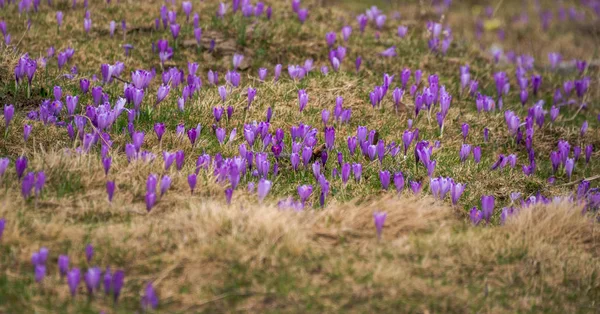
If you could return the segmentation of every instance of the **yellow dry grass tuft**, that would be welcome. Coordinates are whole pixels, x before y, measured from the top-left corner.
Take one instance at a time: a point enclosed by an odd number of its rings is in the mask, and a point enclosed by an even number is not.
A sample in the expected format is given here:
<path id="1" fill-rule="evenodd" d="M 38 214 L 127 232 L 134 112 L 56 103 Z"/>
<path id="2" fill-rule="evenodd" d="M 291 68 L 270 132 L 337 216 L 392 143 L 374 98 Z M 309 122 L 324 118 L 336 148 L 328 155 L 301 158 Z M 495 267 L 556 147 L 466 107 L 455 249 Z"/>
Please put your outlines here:
<path id="1" fill-rule="evenodd" d="M 73 266 L 87 267 L 82 248 L 93 242 L 97 251 L 93 265 L 125 269 L 127 276 L 123 296 L 125 300 L 137 300 L 145 282 L 153 281 L 159 292 L 163 309 L 174 312 L 219 311 L 242 310 L 254 312 L 272 311 L 305 312 L 307 303 L 327 312 L 380 310 L 455 312 L 473 311 L 494 312 L 510 312 L 544 308 L 571 312 L 591 309 L 596 305 L 593 299 L 600 291 L 600 283 L 595 279 L 600 271 L 600 238 L 594 218 L 581 214 L 581 209 L 568 202 L 522 209 L 520 214 L 507 220 L 506 225 L 493 227 L 472 227 L 465 225 L 452 208 L 430 199 L 388 197 L 369 203 L 332 204 L 325 209 L 299 212 L 280 210 L 271 205 L 256 205 L 241 195 L 233 207 L 201 197 L 170 196 L 169 203 L 146 215 L 141 207 L 132 211 L 122 204 L 109 204 L 81 198 L 77 201 L 61 200 L 48 214 L 41 203 L 38 211 L 24 211 L 20 197 L 10 195 L 0 205 L 0 215 L 8 220 L 2 243 L 16 259 L 5 271 L 12 280 L 23 279 L 22 271 L 28 269 L 30 253 L 45 245 L 51 251 L 49 275 L 41 286 L 31 285 L 34 297 L 40 299 L 49 294 L 63 300 L 69 299 L 67 286 L 58 278 L 54 264 L 58 254 L 69 254 Z M 376 239 L 372 215 L 375 210 L 387 212 L 388 216 L 381 241 Z M 110 309 L 110 303 L 102 301 L 93 306 L 99 309 Z M 574 297 L 579 302 L 565 302 Z M 106 221 L 93 222 L 102 216 Z"/>

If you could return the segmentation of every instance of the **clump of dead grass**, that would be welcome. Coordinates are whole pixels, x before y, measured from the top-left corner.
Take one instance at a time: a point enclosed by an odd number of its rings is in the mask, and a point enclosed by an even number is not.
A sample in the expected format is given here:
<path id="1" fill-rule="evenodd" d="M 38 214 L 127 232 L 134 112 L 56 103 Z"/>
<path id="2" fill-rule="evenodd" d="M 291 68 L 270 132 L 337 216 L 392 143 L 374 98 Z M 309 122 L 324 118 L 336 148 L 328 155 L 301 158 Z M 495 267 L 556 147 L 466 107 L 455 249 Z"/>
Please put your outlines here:
<path id="1" fill-rule="evenodd" d="M 94 212 L 111 211 L 116 216 L 125 215 L 125 208 L 110 208 L 104 203 L 62 203 L 50 220 L 23 210 L 21 202 L 5 200 L 0 209 L 1 214 L 8 222 L 3 241 L 18 258 L 11 273 L 27 272 L 30 254 L 43 245 L 50 248 L 50 276 L 42 286 L 60 299 L 68 299 L 68 289 L 55 276 L 54 262 L 58 254 L 70 254 L 73 264 L 85 268 L 83 249 L 88 242 L 95 245 L 97 253 L 93 264 L 125 269 L 127 274 L 124 300 L 137 301 L 144 283 L 153 281 L 166 305 L 165 309 L 176 311 L 186 310 L 248 308 L 259 311 L 275 306 L 282 309 L 299 310 L 297 302 L 315 301 L 307 291 L 322 291 L 322 307 L 335 312 L 346 307 L 360 311 L 377 307 L 366 300 L 378 299 L 382 303 L 402 311 L 422 310 L 463 311 L 465 307 L 490 312 L 525 310 L 534 306 L 545 306 L 541 300 L 550 297 L 565 304 L 549 303 L 567 310 L 577 310 L 573 302 L 566 302 L 570 290 L 589 291 L 577 297 L 582 305 L 592 305 L 590 298 L 600 287 L 592 278 L 600 269 L 597 255 L 600 244 L 596 221 L 568 202 L 524 209 L 503 226 L 489 227 L 472 227 L 464 224 L 452 208 L 427 198 L 384 198 L 371 203 L 332 204 L 324 209 L 299 212 L 280 210 L 272 205 L 256 205 L 240 196 L 236 205 L 230 206 L 212 200 L 192 198 L 173 198 L 168 208 L 149 215 L 133 215 L 126 220 L 111 219 L 101 224 L 70 223 L 73 217 L 61 215 L 61 211 L 82 211 L 86 207 Z M 372 217 L 373 211 L 386 211 L 388 215 L 382 240 L 377 242 Z M 288 272 L 292 273 L 291 291 L 283 290 L 270 280 L 248 274 L 262 274 L 276 278 Z M 225 299 L 241 295 L 241 299 L 232 305 Z M 236 289 L 230 286 L 232 281 L 247 282 Z M 31 288 L 35 296 L 40 288 L 33 284 Z M 242 267 L 248 271 L 237 273 L 233 268 Z M 506 302 L 494 302 L 495 298 L 508 298 Z M 105 303 L 98 301 L 97 308 L 105 308 Z M 22 227 L 18 226 L 22 220 L 29 221 Z"/>

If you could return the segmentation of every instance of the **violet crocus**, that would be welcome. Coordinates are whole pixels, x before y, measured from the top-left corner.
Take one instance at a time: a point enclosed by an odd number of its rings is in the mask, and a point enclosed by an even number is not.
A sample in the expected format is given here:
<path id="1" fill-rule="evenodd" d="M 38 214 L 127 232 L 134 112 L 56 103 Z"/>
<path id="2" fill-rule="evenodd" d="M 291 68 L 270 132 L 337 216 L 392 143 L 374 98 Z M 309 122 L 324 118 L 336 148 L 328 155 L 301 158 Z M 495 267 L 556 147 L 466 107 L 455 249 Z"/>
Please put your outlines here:
<path id="1" fill-rule="evenodd" d="M 380 53 L 381 56 L 390 58 L 391 57 L 395 57 L 397 55 L 396 50 L 396 46 L 393 46 L 389 48 Z"/>
<path id="2" fill-rule="evenodd" d="M 22 178 L 24 172 L 27 167 L 28 161 L 26 157 L 24 156 L 19 156 L 15 161 L 15 167 L 17 176 L 19 180 Z"/>
<path id="3" fill-rule="evenodd" d="M 109 202 L 113 202 L 112 201 L 115 189 L 115 182 L 113 181 L 107 181 L 106 184 L 106 189 Z"/>
<path id="4" fill-rule="evenodd" d="M 190 1 L 183 1 L 182 4 L 182 9 L 186 15 L 186 21 L 190 22 L 189 21 L 189 19 L 192 9 L 192 2 Z"/>
<path id="5" fill-rule="evenodd" d="M 390 182 L 390 172 L 386 170 L 379 172 L 379 176 L 381 185 L 384 190 L 387 190 L 389 186 Z"/>
<path id="6" fill-rule="evenodd" d="M 262 203 L 262 202 L 269 192 L 272 186 L 272 182 L 263 178 L 258 182 L 258 186 L 257 189 L 259 202 Z"/>
<path id="7" fill-rule="evenodd" d="M 76 294 L 78 286 L 81 280 L 80 276 L 81 276 L 80 270 L 77 268 L 73 268 L 68 272 L 67 277 L 67 282 L 72 296 L 73 298 Z"/>
<path id="8" fill-rule="evenodd" d="M 250 108 L 250 106 L 252 103 L 256 95 L 257 90 L 251 87 L 248 87 L 247 92 L 247 98 L 248 108 Z"/>
<path id="9" fill-rule="evenodd" d="M 469 132 L 469 125 L 465 123 L 463 124 L 462 124 L 461 128 L 462 132 L 463 140 L 466 140 L 467 137 Z"/>
<path id="10" fill-rule="evenodd" d="M 68 272 L 69 268 L 69 257 L 66 255 L 60 255 L 58 258 L 58 267 L 61 278 L 62 277 L 66 276 Z"/>
<path id="11" fill-rule="evenodd" d="M 452 181 L 451 186 L 450 193 L 453 206 L 454 204 L 455 206 L 458 202 L 458 200 L 463 193 L 465 189 L 465 184 L 459 183 L 453 183 Z"/>
<path id="12" fill-rule="evenodd" d="M 45 184 L 46 177 L 44 172 L 43 171 L 39 171 L 36 176 L 35 187 L 35 196 L 37 197 L 40 195 L 43 188 Z"/>
<path id="13" fill-rule="evenodd" d="M 380 240 L 387 215 L 387 213 L 385 212 L 375 212 L 373 215 L 374 219 L 374 223 L 376 228 L 377 237 L 379 241 Z"/>
<path id="14" fill-rule="evenodd" d="M 124 282 L 124 271 L 122 270 L 117 270 L 112 276 L 112 281 L 111 283 L 113 294 L 114 303 L 115 301 L 116 303 L 120 295 Z"/>
<path id="15" fill-rule="evenodd" d="M 152 192 L 147 192 L 145 196 L 145 199 L 147 212 L 150 212 L 153 207 L 154 207 L 156 200 L 156 194 Z"/>
<path id="16" fill-rule="evenodd" d="M 298 91 L 299 107 L 299 111 L 302 112 L 308 103 L 308 95 L 305 91 L 305 90 L 302 89 Z"/>
<path id="17" fill-rule="evenodd" d="M 164 175 L 161 179 L 160 186 L 160 195 L 161 197 L 167 192 L 170 187 L 171 183 L 171 179 L 168 175 Z"/>
<path id="18" fill-rule="evenodd" d="M 13 118 L 15 110 L 14 111 L 14 106 L 11 104 L 5 104 L 3 108 L 4 113 L 5 129 L 5 133 L 6 135 L 11 121 Z"/>
<path id="19" fill-rule="evenodd" d="M 105 295 L 109 295 L 110 294 L 112 279 L 112 275 L 109 267 L 107 267 L 102 279 L 105 293 Z"/>
<path id="20" fill-rule="evenodd" d="M 10 161 L 8 158 L 0 158 L 0 178 L 3 177 L 9 165 Z"/>
<path id="21" fill-rule="evenodd" d="M 35 281 L 39 283 L 40 282 L 43 280 L 46 274 L 46 266 L 42 264 L 37 264 L 39 265 L 35 265 L 34 275 L 35 279 Z"/>
<path id="22" fill-rule="evenodd" d="M 191 173 L 193 174 L 188 175 L 187 181 L 190 188 L 191 193 L 192 195 L 194 191 L 197 183 L 197 176 L 195 173 Z"/>
<path id="23" fill-rule="evenodd" d="M 306 9 L 298 9 L 297 14 L 298 20 L 303 24 L 306 20 L 308 16 L 308 10 Z"/>
<path id="24" fill-rule="evenodd" d="M 157 99 L 155 103 L 155 106 L 159 104 L 166 98 L 169 93 L 170 89 L 170 85 L 162 85 L 158 88 L 157 95 Z"/>
<path id="25" fill-rule="evenodd" d="M 495 200 L 494 196 L 489 195 L 485 195 L 481 197 L 481 217 L 486 220 L 488 224 L 494 212 Z"/>
<path id="26" fill-rule="evenodd" d="M 479 146 L 477 146 L 473 148 L 473 155 L 475 163 L 479 163 L 481 160 L 481 147 Z"/>
<path id="27" fill-rule="evenodd" d="M 165 132 L 165 127 L 164 123 L 156 123 L 154 126 L 154 130 L 158 140 L 160 142 L 162 141 L 162 137 Z"/>
<path id="28" fill-rule="evenodd" d="M 580 135 L 582 138 L 585 134 L 588 128 L 588 122 L 587 120 L 583 122 L 580 130 Z"/>
<path id="29" fill-rule="evenodd" d="M 362 164 L 358 163 L 354 163 L 353 165 L 352 163 L 352 170 L 354 178 L 356 182 L 360 182 L 362 174 Z"/>
<path id="30" fill-rule="evenodd" d="M 301 200 L 301 203 L 304 205 L 306 201 L 311 195 L 313 191 L 313 189 L 312 185 L 300 185 L 302 186 L 298 186 L 297 191 Z"/>
<path id="31" fill-rule="evenodd" d="M 158 307 L 158 297 L 156 293 L 152 284 L 153 283 L 148 283 L 145 289 L 145 292 L 141 300 L 141 304 L 144 311 L 155 309 Z"/>
<path id="32" fill-rule="evenodd" d="M 459 155 L 460 159 L 461 162 L 465 162 L 469 155 L 470 155 L 471 149 L 471 145 L 467 144 L 462 144 Z"/>
<path id="33" fill-rule="evenodd" d="M 236 54 L 233 55 L 233 66 L 234 70 L 237 70 L 240 66 L 244 58 L 244 56 L 236 53 Z"/>
<path id="34" fill-rule="evenodd" d="M 57 11 L 56 14 L 56 19 L 58 27 L 59 32 L 60 30 L 60 26 L 62 25 L 63 19 L 63 12 L 61 11 Z"/>
<path id="35" fill-rule="evenodd" d="M 472 224 L 476 226 L 480 223 L 483 218 L 483 214 L 482 213 L 477 207 L 473 207 L 470 211 L 469 215 L 471 220 Z"/>
<path id="36" fill-rule="evenodd" d="M 100 283 L 101 271 L 98 267 L 93 267 L 88 269 L 84 276 L 84 280 L 89 294 L 92 295 L 97 289 Z"/>
<path id="37" fill-rule="evenodd" d="M 85 249 L 85 254 L 87 262 L 89 263 L 93 257 L 94 253 L 94 249 L 92 245 L 90 244 L 88 244 Z"/>
<path id="38" fill-rule="evenodd" d="M 26 143 L 29 137 L 33 127 L 31 125 L 25 124 L 23 130 L 23 138 Z"/>
<path id="39" fill-rule="evenodd" d="M 418 195 L 420 194 L 422 186 L 421 182 L 415 181 L 411 181 L 410 183 L 411 189 L 413 193 L 413 194 Z"/>
<path id="40" fill-rule="evenodd" d="M 573 169 L 574 171 L 574 165 L 575 163 L 573 158 L 567 158 L 565 162 L 565 171 L 569 179 L 570 180 L 571 180 Z"/>
<path id="41" fill-rule="evenodd" d="M 402 172 L 398 172 L 394 174 L 394 178 L 393 179 L 394 183 L 397 193 L 399 193 L 403 190 L 405 182 L 404 177 Z"/>
<path id="42" fill-rule="evenodd" d="M 407 35 L 408 29 L 406 26 L 398 26 L 397 31 L 397 33 L 398 37 L 403 38 Z"/>
<path id="43" fill-rule="evenodd" d="M 233 189 L 231 188 L 227 188 L 225 191 L 226 202 L 229 206 L 231 203 L 233 193 Z"/>

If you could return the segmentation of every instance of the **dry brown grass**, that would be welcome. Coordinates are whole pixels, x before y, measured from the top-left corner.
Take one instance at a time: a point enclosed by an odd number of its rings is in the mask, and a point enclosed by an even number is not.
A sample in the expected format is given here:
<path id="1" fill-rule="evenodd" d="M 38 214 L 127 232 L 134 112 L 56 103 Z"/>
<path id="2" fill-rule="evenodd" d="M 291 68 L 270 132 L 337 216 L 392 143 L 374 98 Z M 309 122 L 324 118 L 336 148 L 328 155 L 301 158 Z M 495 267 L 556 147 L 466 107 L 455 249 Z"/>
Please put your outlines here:
<path id="1" fill-rule="evenodd" d="M 322 210 L 310 210 L 302 212 L 282 211 L 271 205 L 260 206 L 253 203 L 248 195 L 238 194 L 232 207 L 216 201 L 209 196 L 220 192 L 220 188 L 210 189 L 211 183 L 198 195 L 188 196 L 183 178 L 176 177 L 173 188 L 150 214 L 146 214 L 141 201 L 132 206 L 131 198 L 137 198 L 136 183 L 131 190 L 119 191 L 112 205 L 102 199 L 104 178 L 98 178 L 98 163 L 90 161 L 91 156 L 54 156 L 49 152 L 45 161 L 36 158 L 32 162 L 33 168 L 44 161 L 54 169 L 66 167 L 81 174 L 85 188 L 80 196 L 40 202 L 30 211 L 15 190 L 9 190 L 0 204 L 0 216 L 8 220 L 2 243 L 14 258 L 10 267 L 3 267 L 10 280 L 26 280 L 31 252 L 42 246 L 50 248 L 49 276 L 41 286 L 30 284 L 33 300 L 42 300 L 50 295 L 60 300 L 69 300 L 67 287 L 56 275 L 55 262 L 58 254 L 69 254 L 73 266 L 87 267 L 82 249 L 91 242 L 97 250 L 93 265 L 125 269 L 127 275 L 124 295 L 125 304 L 136 303 L 145 282 L 153 281 L 159 292 L 163 309 L 171 312 L 228 311 L 235 309 L 253 312 L 275 311 L 304 312 L 308 303 L 325 312 L 361 312 L 373 310 L 411 312 L 510 312 L 542 309 L 559 312 L 588 312 L 599 306 L 592 300 L 600 294 L 599 270 L 600 234 L 592 217 L 581 215 L 581 208 L 565 203 L 524 209 L 504 226 L 475 228 L 467 226 L 456 210 L 427 198 L 387 197 L 368 203 L 334 203 Z M 372 215 L 373 211 L 386 211 L 388 215 L 382 241 L 376 241 Z M 133 182 L 144 182 L 146 169 L 141 165 L 119 169 L 120 175 L 133 178 Z M 110 310 L 110 303 L 98 299 L 92 308 Z M 42 310 L 36 302 L 22 305 L 29 310 Z M 73 304 L 63 310 L 76 311 Z"/>

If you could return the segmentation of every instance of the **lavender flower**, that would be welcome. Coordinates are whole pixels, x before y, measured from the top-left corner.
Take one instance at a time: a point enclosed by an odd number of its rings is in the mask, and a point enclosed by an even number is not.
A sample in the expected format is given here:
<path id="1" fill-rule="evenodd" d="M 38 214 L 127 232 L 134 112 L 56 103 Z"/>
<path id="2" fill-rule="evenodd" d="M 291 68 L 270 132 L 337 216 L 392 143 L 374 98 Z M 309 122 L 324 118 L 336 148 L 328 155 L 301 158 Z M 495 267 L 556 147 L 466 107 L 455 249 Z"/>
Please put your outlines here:
<path id="1" fill-rule="evenodd" d="M 382 186 L 383 189 L 386 190 L 388 189 L 390 182 L 390 172 L 386 170 L 384 171 L 380 171 L 379 174 L 380 182 Z"/>
<path id="2" fill-rule="evenodd" d="M 488 195 L 484 195 L 481 199 L 481 209 L 482 207 L 481 213 L 481 217 L 486 220 L 488 224 L 493 214 L 494 209 L 495 199 L 493 196 Z"/>
<path id="3" fill-rule="evenodd" d="M 387 215 L 387 213 L 383 212 L 375 212 L 373 215 L 378 239 L 380 240 Z"/>
<path id="4" fill-rule="evenodd" d="M 478 207 L 473 207 L 470 211 L 470 219 L 473 224 L 473 225 L 477 226 L 481 221 L 483 219 L 483 215 L 481 211 L 476 208 Z"/>
<path id="5" fill-rule="evenodd" d="M 269 192 L 272 186 L 272 182 L 263 178 L 263 179 L 260 180 L 258 184 L 258 190 L 257 188 L 258 194 L 258 198 L 260 203 L 262 203 L 262 202 Z"/>
<path id="6" fill-rule="evenodd" d="M 67 276 L 67 280 L 70 291 L 73 298 L 76 294 L 78 285 L 79 285 L 81 279 L 80 276 L 80 270 L 77 268 L 73 268 L 68 272 Z"/>
<path id="7" fill-rule="evenodd" d="M 109 202 L 112 202 L 113 197 L 115 188 L 115 182 L 113 181 L 107 181 L 106 185 L 106 189 Z"/>

